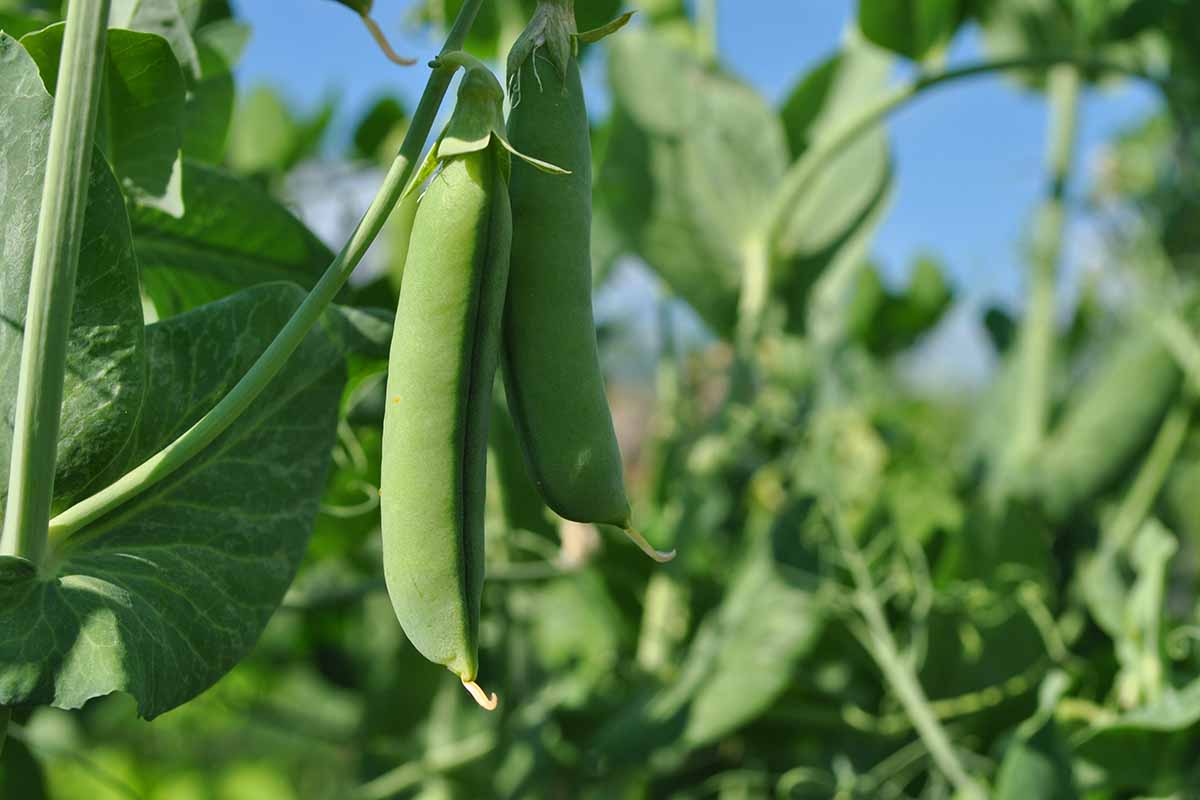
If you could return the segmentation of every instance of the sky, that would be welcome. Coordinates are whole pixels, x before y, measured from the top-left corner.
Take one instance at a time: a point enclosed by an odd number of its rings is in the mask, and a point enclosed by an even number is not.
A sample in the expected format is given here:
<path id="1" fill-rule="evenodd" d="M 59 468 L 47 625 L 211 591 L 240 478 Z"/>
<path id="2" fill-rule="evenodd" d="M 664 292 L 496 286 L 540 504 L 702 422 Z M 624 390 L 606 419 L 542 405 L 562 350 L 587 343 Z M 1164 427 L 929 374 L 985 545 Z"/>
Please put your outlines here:
<path id="1" fill-rule="evenodd" d="M 967 303 L 959 311 L 959 334 L 981 339 L 973 317 L 980 306 L 989 302 L 1019 305 L 1022 291 L 1023 233 L 1045 186 L 1043 158 L 1047 111 L 1043 98 L 999 77 L 985 77 L 938 88 L 892 117 L 888 123 L 896 163 L 896 185 L 891 208 L 874 241 L 873 254 L 891 283 L 903 282 L 913 258 L 924 251 L 938 254 Z M 330 93 L 341 96 L 343 115 L 334 126 L 333 137 L 346 137 L 353 120 L 379 94 L 395 93 L 413 104 L 428 75 L 423 68 L 399 69 L 383 59 L 354 15 L 329 0 L 289 0 L 284 14 L 280 0 L 235 0 L 237 11 L 255 30 L 238 72 L 243 86 L 272 83 L 300 107 L 312 107 Z M 719 48 L 727 67 L 776 103 L 806 72 L 835 50 L 856 9 L 857 0 L 719 0 Z M 1083 98 L 1074 199 L 1083 199 L 1089 169 L 1103 151 L 1104 143 L 1157 108 L 1157 98 L 1145 87 L 1128 83 L 1087 93 Z M 430 34 L 406 29 L 404 22 L 413 0 L 375 0 L 375 15 L 398 51 L 425 59 L 434 55 L 441 43 Z M 1078 213 L 1068 233 L 1067 272 L 1076 273 L 1087 266 L 1086 231 Z M 979 32 L 969 27 L 953 42 L 950 64 L 975 60 L 984 55 Z M 911 67 L 898 62 L 897 81 Z"/>

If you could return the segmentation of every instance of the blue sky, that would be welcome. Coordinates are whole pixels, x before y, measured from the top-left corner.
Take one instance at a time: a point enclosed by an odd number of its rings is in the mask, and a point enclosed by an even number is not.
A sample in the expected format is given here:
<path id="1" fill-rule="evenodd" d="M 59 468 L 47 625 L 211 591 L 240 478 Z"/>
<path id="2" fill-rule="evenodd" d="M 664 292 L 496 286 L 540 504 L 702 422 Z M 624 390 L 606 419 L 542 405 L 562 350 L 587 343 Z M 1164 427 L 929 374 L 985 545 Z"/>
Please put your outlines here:
<path id="1" fill-rule="evenodd" d="M 984 301 L 1020 302 L 1023 231 L 1044 187 L 1043 157 L 1046 111 L 1042 99 L 1000 78 L 987 77 L 938 89 L 896 115 L 889 123 L 898 174 L 892 208 L 875 241 L 874 253 L 891 279 L 901 281 L 913 256 L 926 249 L 940 255 L 955 281 L 976 305 Z M 413 102 L 425 83 L 425 69 L 396 69 L 379 54 L 354 16 L 328 0 L 291 0 L 282 14 L 280 0 L 236 0 L 237 9 L 256 30 L 239 71 L 244 85 L 265 82 L 279 86 L 295 103 L 309 107 L 330 92 L 342 96 L 344 116 L 333 135 L 345 136 L 351 120 L 377 95 L 392 92 Z M 719 35 L 722 56 L 733 70 L 776 102 L 800 76 L 835 49 L 855 10 L 857 0 L 722 0 Z M 1155 108 L 1158 100 L 1144 87 L 1125 83 L 1117 88 L 1087 93 L 1083 103 L 1077 176 L 1082 176 L 1108 139 Z M 426 59 L 436 52 L 439 42 L 402 24 L 412 0 L 376 0 L 376 16 L 399 50 Z M 979 34 L 970 28 L 959 35 L 951 54 L 951 63 L 977 59 L 982 52 Z M 1079 235 L 1071 235 L 1068 259 L 1076 263 L 1085 258 Z M 1074 194 L 1078 199 L 1086 185 L 1077 179 Z M 898 79 L 906 67 L 897 65 Z"/>

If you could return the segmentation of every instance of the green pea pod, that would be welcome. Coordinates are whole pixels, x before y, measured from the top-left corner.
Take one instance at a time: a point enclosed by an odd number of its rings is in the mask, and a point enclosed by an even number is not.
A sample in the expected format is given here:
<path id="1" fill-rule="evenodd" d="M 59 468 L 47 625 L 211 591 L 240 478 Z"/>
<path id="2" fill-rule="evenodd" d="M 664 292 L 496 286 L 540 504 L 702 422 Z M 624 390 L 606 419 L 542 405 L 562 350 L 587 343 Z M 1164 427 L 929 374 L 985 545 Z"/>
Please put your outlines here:
<path id="1" fill-rule="evenodd" d="M 488 427 L 508 272 L 512 224 L 507 182 L 510 166 L 503 135 L 502 88 L 491 73 L 465 56 L 443 57 L 467 65 L 453 118 L 412 186 L 433 175 L 417 207 L 398 307 L 390 357 L 384 429 L 381 504 L 385 578 L 393 607 L 408 638 L 423 656 L 452 670 L 484 707 L 495 708 L 496 696 L 488 697 L 476 686 L 480 606 L 484 574 L 484 512 Z"/>
<path id="2" fill-rule="evenodd" d="M 590 130 L 575 50 L 576 31 L 573 4 L 567 0 L 541 0 L 530 24 L 509 55 L 508 72 L 512 104 L 507 130 L 515 147 L 537 153 L 570 170 L 569 177 L 547 177 L 520 163 L 514 164 L 510 192 L 514 221 L 511 274 L 504 320 L 502 359 L 507 398 L 530 470 L 547 504 L 560 516 L 577 522 L 607 524 L 623 529 L 649 556 L 664 562 L 675 554 L 655 551 L 632 527 L 621 459 L 599 363 L 592 308 L 591 227 L 592 196 Z"/>
<path id="3" fill-rule="evenodd" d="M 1057 518 L 1065 517 L 1119 480 L 1150 442 L 1182 384 L 1182 375 L 1171 354 L 1152 329 L 1134 333 L 1118 345 L 1075 395 L 1077 399 L 1066 409 L 1061 423 L 1046 443 L 1035 472 L 1039 491 L 1048 510 Z"/>

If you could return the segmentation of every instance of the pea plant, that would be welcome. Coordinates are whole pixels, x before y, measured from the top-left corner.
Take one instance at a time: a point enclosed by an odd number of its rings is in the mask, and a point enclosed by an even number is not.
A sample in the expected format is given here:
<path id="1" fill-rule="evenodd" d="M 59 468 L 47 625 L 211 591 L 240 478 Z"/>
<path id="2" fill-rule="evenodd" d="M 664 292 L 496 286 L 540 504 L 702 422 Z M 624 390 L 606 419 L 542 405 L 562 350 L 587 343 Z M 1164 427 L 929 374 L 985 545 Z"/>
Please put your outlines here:
<path id="1" fill-rule="evenodd" d="M 397 53 L 368 0 L 336 0 L 385 70 L 426 70 L 427 84 L 415 106 L 384 96 L 364 112 L 340 161 L 377 178 L 376 194 L 336 253 L 295 214 L 297 175 L 336 153 L 324 136 L 335 106 L 300 114 L 267 87 L 239 93 L 234 70 L 251 31 L 226 0 L 0 0 L 0 749 L 0 798 L 816 798 L 1186 798 L 1200 794 L 1200 611 L 1196 599 L 1200 546 L 1200 174 L 1200 6 L 1178 0 L 858 0 L 846 35 L 774 105 L 724 63 L 717 31 L 755 14 L 754 5 L 680 0 L 413 0 L 408 21 L 444 42 L 438 53 Z M 896 185 L 888 119 L 946 85 L 988 78 L 1043 99 L 1047 115 L 1045 182 L 1026 236 L 1023 304 L 978 315 L 997 358 L 987 383 L 970 393 L 914 384 L 908 374 L 961 296 L 935 252 L 916 260 L 906 286 L 886 283 L 870 249 Z M 1079 172 L 1080 104 L 1116 82 L 1137 82 L 1156 97 L 1156 110 L 1110 142 L 1100 168 Z M 632 269 L 654 277 L 653 330 L 592 309 Z M 1068 222 L 1080 218 L 1099 232 L 1104 263 L 1084 282 L 1066 280 Z M 978 61 L 951 59 L 952 45 L 968 34 L 982 43 Z M 587 108 L 593 88 L 604 91 L 605 114 Z"/>

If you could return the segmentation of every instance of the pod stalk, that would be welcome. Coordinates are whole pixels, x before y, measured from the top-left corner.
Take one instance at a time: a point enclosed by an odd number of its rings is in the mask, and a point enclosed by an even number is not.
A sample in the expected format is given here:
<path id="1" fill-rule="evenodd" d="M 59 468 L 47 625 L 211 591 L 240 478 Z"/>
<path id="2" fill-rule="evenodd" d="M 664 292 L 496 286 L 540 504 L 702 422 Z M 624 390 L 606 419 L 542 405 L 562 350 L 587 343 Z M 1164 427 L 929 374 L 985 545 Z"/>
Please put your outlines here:
<path id="1" fill-rule="evenodd" d="M 658 550 L 651 545 L 640 532 L 631 526 L 622 527 L 622 530 L 629 539 L 644 553 L 650 558 L 658 563 L 663 564 L 670 562 L 676 557 L 676 550 L 664 551 Z"/>

